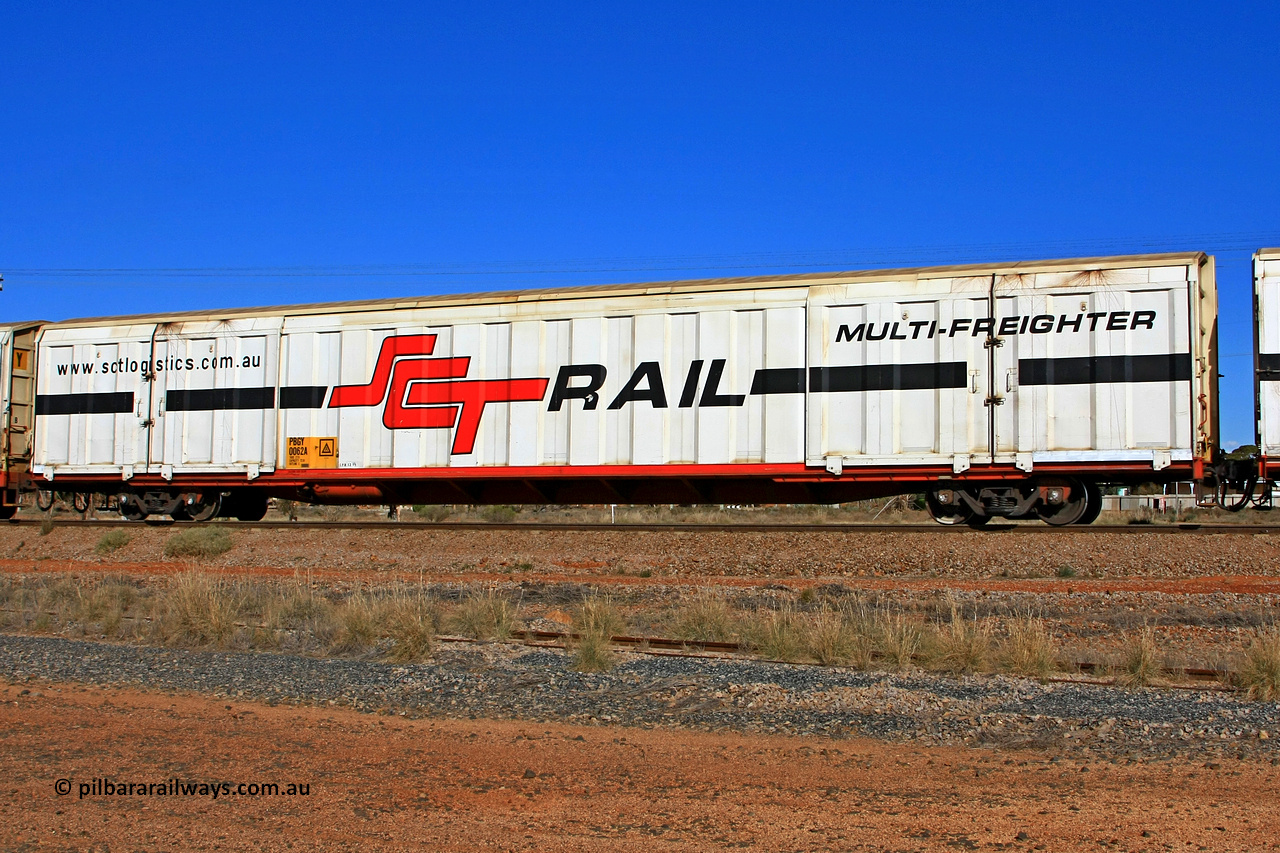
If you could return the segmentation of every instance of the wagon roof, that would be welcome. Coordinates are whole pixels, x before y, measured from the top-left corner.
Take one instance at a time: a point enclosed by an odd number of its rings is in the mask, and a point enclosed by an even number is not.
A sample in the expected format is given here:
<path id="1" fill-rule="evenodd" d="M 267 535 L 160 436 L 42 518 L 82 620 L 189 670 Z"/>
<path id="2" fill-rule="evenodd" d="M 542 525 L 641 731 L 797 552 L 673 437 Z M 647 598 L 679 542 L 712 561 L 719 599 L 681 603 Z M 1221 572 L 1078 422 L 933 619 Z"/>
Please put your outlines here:
<path id="1" fill-rule="evenodd" d="M 193 311 L 70 319 L 47 324 L 51 327 L 66 327 L 210 319 L 342 313 L 507 303 L 547 302 L 587 298 L 730 291 L 766 288 L 806 287 L 813 285 L 889 281 L 904 281 L 961 276 L 1024 274 L 1113 269 L 1132 267 L 1201 265 L 1209 259 L 1202 251 L 1000 263 L 702 279 L 659 282 L 576 286 L 550 289 L 516 290 L 305 304 L 201 310 Z"/>

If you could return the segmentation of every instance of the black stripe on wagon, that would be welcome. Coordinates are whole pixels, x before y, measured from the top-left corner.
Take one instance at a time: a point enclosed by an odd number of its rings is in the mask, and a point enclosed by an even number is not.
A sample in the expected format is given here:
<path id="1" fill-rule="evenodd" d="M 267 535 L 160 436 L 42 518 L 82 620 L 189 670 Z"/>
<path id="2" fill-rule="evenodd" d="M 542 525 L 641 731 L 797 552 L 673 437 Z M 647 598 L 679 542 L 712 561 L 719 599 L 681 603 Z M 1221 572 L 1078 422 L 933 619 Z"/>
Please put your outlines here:
<path id="1" fill-rule="evenodd" d="M 100 393 L 36 395 L 35 414 L 39 416 L 111 413 L 115 414 L 132 412 L 134 408 L 134 392 L 106 392 Z"/>
<path id="2" fill-rule="evenodd" d="M 275 407 L 275 387 L 252 388 L 230 388 L 171 390 L 166 393 L 166 411 L 201 411 L 271 409 Z"/>
<path id="3" fill-rule="evenodd" d="M 1023 385 L 1062 385 L 1079 384 L 1165 382 L 1190 380 L 1192 375 L 1192 359 L 1189 353 L 1131 356 L 1102 356 L 1088 357 L 1024 359 L 1019 360 L 1019 383 Z"/>
<path id="4" fill-rule="evenodd" d="M 749 394 L 756 395 L 802 393 L 806 390 L 805 377 L 805 368 L 772 368 L 760 369 L 755 372 Z"/>
<path id="5" fill-rule="evenodd" d="M 1268 353 L 1258 353 L 1257 372 L 1259 380 L 1264 381 L 1280 381 L 1280 354 Z"/>
<path id="6" fill-rule="evenodd" d="M 946 362 L 825 367 L 814 367 L 809 370 L 810 389 L 815 392 L 839 392 L 962 388 L 966 386 L 966 362 Z"/>
<path id="7" fill-rule="evenodd" d="M 288 386 L 280 388 L 279 405 L 281 409 L 323 408 L 328 391 L 328 386 Z"/>

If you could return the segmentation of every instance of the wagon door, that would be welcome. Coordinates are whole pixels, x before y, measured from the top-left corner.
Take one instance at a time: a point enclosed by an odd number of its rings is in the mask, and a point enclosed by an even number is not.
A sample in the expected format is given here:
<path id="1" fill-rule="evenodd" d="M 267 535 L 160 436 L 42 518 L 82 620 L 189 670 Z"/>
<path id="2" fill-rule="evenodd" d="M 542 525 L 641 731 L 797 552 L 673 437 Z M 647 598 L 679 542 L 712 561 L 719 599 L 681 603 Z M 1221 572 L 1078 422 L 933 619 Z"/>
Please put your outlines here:
<path id="1" fill-rule="evenodd" d="M 201 322 L 163 327 L 155 340 L 155 383 L 151 470 L 169 479 L 176 474 L 201 472 L 246 473 L 250 479 L 275 469 L 278 380 L 278 361 L 281 321 L 278 317 L 213 323 Z"/>
<path id="2" fill-rule="evenodd" d="M 959 472 L 990 460 L 991 446 L 987 401 L 992 385 L 984 322 L 990 315 L 990 276 L 812 287 L 808 308 L 808 391 L 806 403 L 806 462 L 836 471 L 849 466 L 942 466 Z"/>

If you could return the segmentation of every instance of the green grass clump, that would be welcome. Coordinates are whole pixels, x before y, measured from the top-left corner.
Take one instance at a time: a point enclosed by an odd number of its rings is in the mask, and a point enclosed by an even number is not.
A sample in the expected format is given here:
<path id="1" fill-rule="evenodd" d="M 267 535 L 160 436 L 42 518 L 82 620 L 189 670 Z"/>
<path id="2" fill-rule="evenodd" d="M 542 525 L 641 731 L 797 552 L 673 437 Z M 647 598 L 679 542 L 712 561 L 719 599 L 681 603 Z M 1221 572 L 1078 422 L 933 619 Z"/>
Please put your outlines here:
<path id="1" fill-rule="evenodd" d="M 517 515 L 517 511 L 515 507 L 504 505 L 488 506 L 481 512 L 481 516 L 485 521 L 493 523 L 508 523 L 513 522 Z"/>
<path id="2" fill-rule="evenodd" d="M 108 555 L 126 546 L 132 540 L 127 532 L 123 530 L 113 530 L 104 534 L 97 542 L 94 549 L 95 553 L 101 556 Z"/>
<path id="3" fill-rule="evenodd" d="M 205 559 L 219 556 L 232 548 L 233 544 L 230 534 L 226 530 L 216 527 L 195 527 L 174 534 L 166 542 L 164 549 L 165 556 L 175 558 L 194 558 Z"/>
<path id="4" fill-rule="evenodd" d="M 414 505 L 412 508 L 413 513 L 420 518 L 430 522 L 437 523 L 441 522 L 448 518 L 451 513 L 451 508 L 443 505 Z"/>
<path id="5" fill-rule="evenodd" d="M 598 634 L 586 634 L 579 636 L 573 646 L 573 668 L 577 671 L 586 673 L 607 671 L 612 668 L 615 662 L 615 657 L 608 639 Z"/>

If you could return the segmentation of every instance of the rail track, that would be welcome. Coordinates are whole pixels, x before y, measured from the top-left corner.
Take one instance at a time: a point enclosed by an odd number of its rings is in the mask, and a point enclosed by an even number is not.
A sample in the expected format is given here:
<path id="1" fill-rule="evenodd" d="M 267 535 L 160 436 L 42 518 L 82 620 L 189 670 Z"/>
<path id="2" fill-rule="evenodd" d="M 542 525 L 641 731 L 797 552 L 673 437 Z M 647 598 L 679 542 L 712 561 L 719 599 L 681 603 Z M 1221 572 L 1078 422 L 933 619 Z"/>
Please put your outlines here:
<path id="1" fill-rule="evenodd" d="M 645 653 L 699 657 L 710 656 L 737 656 L 745 654 L 742 644 L 734 642 L 695 641 L 666 638 L 616 635 L 609 638 L 611 645 Z M 1230 670 L 1192 667 L 1160 667 L 1160 675 L 1171 682 L 1167 686 L 1177 689 L 1226 689 L 1234 674 Z M 1113 677 L 1108 677 L 1108 665 L 1093 661 L 1064 659 L 1057 662 L 1056 667 L 1059 673 L 1079 673 L 1079 676 L 1065 675 L 1048 676 L 1047 680 L 1055 682 L 1083 682 L 1111 686 L 1120 683 Z M 569 647 L 581 637 L 573 632 L 525 631 L 517 634 L 528 645 L 555 647 Z M 445 642 L 479 642 L 469 638 L 442 636 L 436 639 Z M 821 665 L 778 660 L 770 662 L 809 666 Z M 913 659 L 918 663 L 924 658 L 914 654 Z M 873 660 L 879 659 L 879 655 L 873 655 Z"/>
<path id="2" fill-rule="evenodd" d="M 647 532 L 850 533 L 923 533 L 961 535 L 981 535 L 993 533 L 1040 534 L 1102 533 L 1136 535 L 1280 535 L 1280 520 L 1275 524 L 1190 523 L 1162 524 L 1102 524 L 1056 527 L 1036 522 L 1021 524 L 990 524 L 978 530 L 964 525 L 848 523 L 755 523 L 733 522 L 721 524 L 696 522 L 680 523 L 468 522 L 388 521 L 264 521 L 255 522 L 219 521 L 205 523 L 229 528 L 246 529 L 322 529 L 345 530 L 461 530 L 603 532 Z M 126 521 L 121 519 L 37 518 L 9 518 L 8 525 L 39 526 L 51 521 L 56 528 L 81 526 L 111 528 L 138 526 L 170 526 L 180 523 L 169 520 Z"/>
<path id="3" fill-rule="evenodd" d="M 790 660 L 774 660 L 760 657 L 739 642 L 692 640 L 646 636 L 615 635 L 608 637 L 611 646 L 645 654 L 697 658 L 745 658 L 798 666 L 822 666 L 818 663 Z M 1229 690 L 1234 674 L 1231 670 L 1187 667 L 1160 667 L 1160 675 L 1167 681 L 1163 686 L 1170 689 L 1215 690 Z M 1106 686 L 1122 686 L 1115 677 L 1108 677 L 1108 665 L 1087 660 L 1063 659 L 1056 662 L 1057 674 L 1046 677 L 1046 681 L 1096 684 Z M 570 649 L 582 636 L 570 631 L 524 630 L 515 632 L 508 641 L 536 647 Z M 437 642 L 479 644 L 493 642 L 462 636 L 445 634 L 434 637 Z M 272 630 L 265 625 L 236 621 L 235 627 Z M 125 615 L 120 618 L 127 621 L 151 621 L 149 617 Z M 11 608 L 0 608 L 0 612 L 17 613 L 21 612 Z M 917 664 L 924 659 L 921 655 L 912 655 Z M 45 615 L 56 616 L 54 611 L 45 611 Z M 881 655 L 873 654 L 872 659 L 879 660 Z"/>

